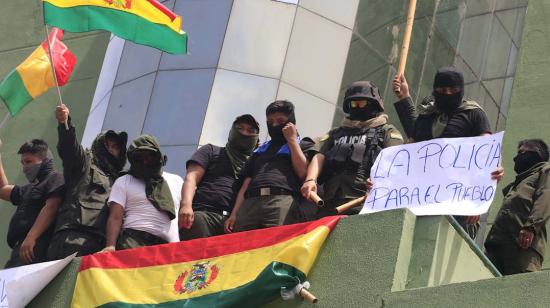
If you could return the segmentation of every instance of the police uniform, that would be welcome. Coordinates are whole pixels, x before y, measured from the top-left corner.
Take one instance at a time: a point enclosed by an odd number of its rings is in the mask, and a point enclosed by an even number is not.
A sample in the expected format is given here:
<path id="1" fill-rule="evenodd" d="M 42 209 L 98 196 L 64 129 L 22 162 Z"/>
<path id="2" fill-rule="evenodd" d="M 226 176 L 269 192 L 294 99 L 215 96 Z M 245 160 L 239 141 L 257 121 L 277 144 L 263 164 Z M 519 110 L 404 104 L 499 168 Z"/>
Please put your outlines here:
<path id="1" fill-rule="evenodd" d="M 336 207 L 342 204 L 365 195 L 366 181 L 370 176 L 370 170 L 376 158 L 382 149 L 390 146 L 403 144 L 402 134 L 392 125 L 387 123 L 387 115 L 383 113 L 384 109 L 383 102 L 377 87 L 370 81 L 359 81 L 353 83 L 345 94 L 343 110 L 351 116 L 343 120 L 342 126 L 330 131 L 320 142 L 320 153 L 326 156 L 322 171 L 318 180 L 322 186 L 325 209 L 320 212 L 321 216 L 328 215 Z M 369 119 L 355 119 L 351 104 L 352 100 L 367 100 L 372 109 L 370 116 L 364 115 Z M 350 210 L 345 214 L 357 214 L 362 207 L 357 207 Z"/>
<path id="2" fill-rule="evenodd" d="M 59 209 L 56 224 L 55 231 L 48 249 L 48 258 L 52 260 L 63 258 L 75 252 L 80 256 L 94 253 L 99 251 L 105 247 L 105 231 L 108 214 L 107 201 L 113 184 L 126 162 L 126 150 L 127 134 L 123 132 L 117 133 L 110 131 L 98 135 L 92 145 L 91 150 L 85 151 L 79 143 L 77 139 L 74 125 L 70 122 L 68 131 L 61 123 L 58 127 L 58 153 L 63 162 L 63 172 L 66 190 L 63 203 Z M 108 134 L 118 138 L 121 144 L 121 152 L 119 158 L 115 158 L 106 151 L 105 140 Z"/>
<path id="3" fill-rule="evenodd" d="M 11 255 L 4 268 L 14 267 L 24 265 L 21 261 L 19 253 L 21 245 L 28 234 L 46 203 L 46 200 L 54 196 L 62 196 L 63 179 L 63 175 L 53 170 L 53 161 L 48 158 L 43 162 L 35 182 L 21 186 L 15 185 L 12 190 L 10 196 L 10 201 L 17 208 L 11 219 L 8 230 L 7 239 L 8 244 L 12 250 Z M 37 239 L 33 252 L 34 256 L 33 263 L 43 262 L 47 261 L 46 255 L 49 242 L 53 232 L 53 224 Z"/>
<path id="4" fill-rule="evenodd" d="M 502 274 L 506 275 L 540 270 L 544 255 L 547 237 L 546 224 L 550 216 L 550 163 L 542 162 L 535 165 L 526 171 L 517 175 L 515 181 L 503 189 L 504 200 L 485 242 L 485 247 L 489 258 Z M 521 229 L 526 229 L 534 232 L 534 237 L 530 247 L 523 250 L 517 243 Z"/>
<path id="5" fill-rule="evenodd" d="M 328 209 L 334 208 L 348 201 L 365 195 L 366 181 L 370 176 L 370 170 L 376 158 L 382 149 L 390 146 L 403 144 L 403 139 L 399 131 L 392 124 L 385 124 L 374 127 L 364 128 L 356 128 L 340 127 L 332 130 L 322 139 L 320 152 L 325 156 L 325 163 L 319 181 L 323 186 L 323 198 Z M 361 208 L 356 207 L 345 214 L 357 214 Z"/>

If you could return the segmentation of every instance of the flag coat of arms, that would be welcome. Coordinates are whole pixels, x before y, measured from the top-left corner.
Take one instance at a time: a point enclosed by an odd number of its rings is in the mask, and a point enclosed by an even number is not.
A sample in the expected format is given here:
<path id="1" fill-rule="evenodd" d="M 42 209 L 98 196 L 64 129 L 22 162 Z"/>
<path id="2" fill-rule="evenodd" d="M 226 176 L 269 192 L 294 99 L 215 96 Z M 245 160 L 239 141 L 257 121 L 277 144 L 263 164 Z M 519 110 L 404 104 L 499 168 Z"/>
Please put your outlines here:
<path id="1" fill-rule="evenodd" d="M 281 297 L 281 288 L 290 289 L 304 282 L 315 261 L 317 255 L 325 240 L 340 218 L 334 215 L 313 222 L 249 231 L 182 242 L 93 255 L 83 257 L 73 296 L 72 307 L 231 307 L 240 306 L 256 307 Z"/>

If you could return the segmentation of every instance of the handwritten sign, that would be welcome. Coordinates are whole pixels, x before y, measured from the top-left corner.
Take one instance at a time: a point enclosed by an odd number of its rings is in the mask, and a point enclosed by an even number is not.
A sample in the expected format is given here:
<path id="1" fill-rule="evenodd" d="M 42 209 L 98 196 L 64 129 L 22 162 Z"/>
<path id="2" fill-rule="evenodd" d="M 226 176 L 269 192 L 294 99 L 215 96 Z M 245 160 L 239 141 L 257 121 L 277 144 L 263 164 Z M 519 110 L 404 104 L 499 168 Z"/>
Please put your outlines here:
<path id="1" fill-rule="evenodd" d="M 490 136 L 462 138 L 443 138 L 411 144 L 386 148 L 379 154 L 371 170 L 371 178 L 374 183 L 374 187 L 365 201 L 361 214 L 403 208 L 408 208 L 417 215 L 478 215 L 487 212 L 496 192 L 496 181 L 491 179 L 491 172 L 495 171 L 500 164 L 502 140 L 504 131 Z"/>
<path id="2" fill-rule="evenodd" d="M 0 308 L 13 308 L 24 307 L 64 268 L 75 257 L 76 253 L 61 260 L 32 264 L 8 269 L 0 270 Z"/>

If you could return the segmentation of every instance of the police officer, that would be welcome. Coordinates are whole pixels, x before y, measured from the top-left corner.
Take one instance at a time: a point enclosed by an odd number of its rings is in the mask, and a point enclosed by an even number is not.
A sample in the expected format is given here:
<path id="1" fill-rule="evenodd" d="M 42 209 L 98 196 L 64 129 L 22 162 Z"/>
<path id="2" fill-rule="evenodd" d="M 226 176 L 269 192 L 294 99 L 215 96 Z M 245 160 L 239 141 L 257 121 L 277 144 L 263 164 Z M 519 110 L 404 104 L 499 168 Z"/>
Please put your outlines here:
<path id="1" fill-rule="evenodd" d="M 550 167 L 548 146 L 541 139 L 528 139 L 519 142 L 517 155 L 514 159 L 515 164 L 514 169 L 517 174 L 515 181 L 511 183 L 503 189 L 504 200 L 485 242 L 486 254 L 503 275 L 507 275 L 526 272 L 540 271 L 544 255 L 546 243 L 546 223 L 550 217 Z"/>
<path id="2" fill-rule="evenodd" d="M 285 100 L 277 100 L 266 107 L 267 128 L 271 139 L 257 148 L 242 170 L 243 183 L 237 195 L 234 208 L 224 225 L 225 232 L 229 233 L 269 227 L 298 222 L 297 211 L 300 200 L 300 186 L 306 174 L 308 162 L 316 152 L 314 148 L 315 143 L 309 138 L 299 138 L 296 126 L 296 121 L 293 104 Z"/>
<path id="3" fill-rule="evenodd" d="M 395 94 L 399 99 L 394 105 L 401 122 L 407 134 L 409 142 L 418 142 L 438 138 L 470 137 L 487 135 L 491 134 L 490 123 L 484 110 L 475 101 L 464 100 L 464 80 L 462 72 L 453 67 L 443 67 L 438 70 L 434 78 L 432 96 L 425 97 L 418 107 L 418 112 L 410 97 L 408 85 L 404 75 L 396 76 L 393 81 L 393 89 Z M 454 216 L 459 223 L 472 239 L 476 238 L 479 227 L 479 216 Z M 504 169 L 500 167 L 492 173 L 492 178 L 498 181 L 504 176 Z"/>
<path id="4" fill-rule="evenodd" d="M 222 147 L 210 144 L 205 145 L 198 149 L 186 163 L 187 171 L 184 184 L 181 192 L 182 198 L 179 214 L 180 234 L 180 240 L 187 240 L 224 234 L 224 224 L 233 207 L 236 195 L 240 186 L 240 174 L 243 167 L 258 144 L 259 125 L 253 116 L 249 114 L 244 114 L 236 118 L 231 127 L 226 145 Z"/>
<path id="5" fill-rule="evenodd" d="M 8 244 L 12 249 L 11 257 L 4 267 L 8 268 L 31 263 L 43 262 L 47 260 L 47 249 L 52 233 L 56 214 L 62 200 L 63 175 L 53 169 L 53 161 L 46 142 L 40 139 L 33 139 L 32 141 L 24 143 L 17 153 L 21 155 L 21 161 L 23 172 L 29 183 L 24 185 L 13 185 L 9 184 L 0 159 L 0 198 L 6 201 L 10 201 L 17 208 L 10 222 L 7 237 Z"/>
<path id="6" fill-rule="evenodd" d="M 78 256 L 90 254 L 100 251 L 105 247 L 105 230 L 108 213 L 107 201 L 113 184 L 126 162 L 126 152 L 127 134 L 123 132 L 115 132 L 111 130 L 100 134 L 94 140 L 90 150 L 85 151 L 77 140 L 75 128 L 69 116 L 69 110 L 64 104 L 56 108 L 56 117 L 59 123 L 58 128 L 58 153 L 63 162 L 63 172 L 66 190 L 63 203 L 59 210 L 54 234 L 48 250 L 48 258 L 53 259 L 59 259 L 76 252 Z M 64 123 L 68 123 L 69 129 L 65 128 Z"/>
<path id="7" fill-rule="evenodd" d="M 403 138 L 399 131 L 392 125 L 387 123 L 389 118 L 384 112 L 384 105 L 378 89 L 371 81 L 356 81 L 346 91 L 343 104 L 343 111 L 349 115 L 344 119 L 340 127 L 334 129 L 321 139 L 321 147 L 320 152 L 314 156 L 308 168 L 306 179 L 302 186 L 301 191 L 304 198 L 309 198 L 311 192 L 317 192 L 317 182 L 323 184 L 325 206 L 321 216 L 329 214 L 336 206 L 365 195 L 366 182 L 370 175 L 370 170 L 377 156 L 382 149 L 390 146 L 403 144 Z M 345 214 L 357 214 L 360 210 L 360 206 L 350 210 Z"/>
<path id="8" fill-rule="evenodd" d="M 109 199 L 109 216 L 106 229 L 106 246 L 102 251 L 104 252 L 156 245 L 179 240 L 172 237 L 171 231 L 172 221 L 176 219 L 177 207 L 181 186 L 170 185 L 171 177 L 166 177 L 162 169 L 168 159 L 162 154 L 158 140 L 154 137 L 149 135 L 141 135 L 132 141 L 127 151 L 127 155 L 130 166 L 128 173 L 118 178 L 113 185 Z"/>

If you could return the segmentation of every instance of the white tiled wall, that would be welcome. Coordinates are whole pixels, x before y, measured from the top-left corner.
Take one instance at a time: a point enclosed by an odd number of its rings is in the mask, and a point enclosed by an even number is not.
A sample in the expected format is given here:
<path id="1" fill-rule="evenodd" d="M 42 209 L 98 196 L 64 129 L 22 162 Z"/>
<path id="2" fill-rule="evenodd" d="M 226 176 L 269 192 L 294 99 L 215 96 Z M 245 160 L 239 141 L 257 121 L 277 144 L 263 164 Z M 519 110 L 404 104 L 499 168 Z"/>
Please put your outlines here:
<path id="1" fill-rule="evenodd" d="M 351 30 L 301 8 L 298 8 L 291 38 L 283 70 L 282 80 L 296 87 L 335 104 L 337 99 L 351 39 Z"/>
<path id="2" fill-rule="evenodd" d="M 295 104 L 299 131 L 302 136 L 317 137 L 325 134 L 331 127 L 346 61 L 359 0 L 302 0 L 295 4 L 269 0 L 177 0 L 165 2 L 183 17 L 183 29 L 189 33 L 189 55 L 169 55 L 145 46 L 139 46 L 116 38 L 111 41 L 97 88 L 83 143 L 87 146 L 102 129 L 126 130 L 130 139 L 147 132 L 158 137 L 163 150 L 169 158 L 166 170 L 181 175 L 185 174 L 185 162 L 200 144 L 212 143 L 221 146 L 225 145 L 231 124 L 237 116 L 247 113 L 254 115 L 261 127 L 260 139 L 267 140 L 267 131 L 265 121 L 265 107 L 276 99 L 288 99 Z"/>

